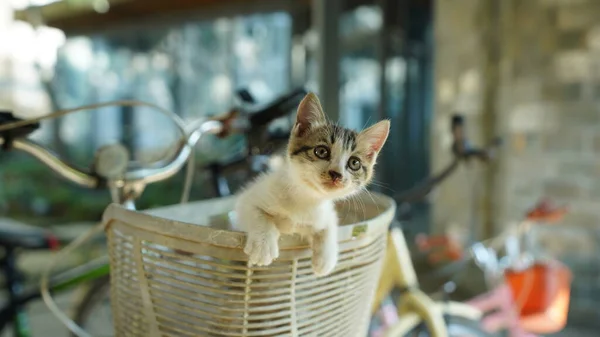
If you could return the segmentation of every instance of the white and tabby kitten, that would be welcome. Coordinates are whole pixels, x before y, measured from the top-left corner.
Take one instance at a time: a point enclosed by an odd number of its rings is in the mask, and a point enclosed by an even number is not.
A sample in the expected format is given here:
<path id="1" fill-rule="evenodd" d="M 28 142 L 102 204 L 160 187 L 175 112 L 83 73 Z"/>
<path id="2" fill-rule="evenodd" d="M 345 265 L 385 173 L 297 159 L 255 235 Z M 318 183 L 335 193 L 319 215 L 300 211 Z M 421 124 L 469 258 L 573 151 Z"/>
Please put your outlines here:
<path id="1" fill-rule="evenodd" d="M 372 178 L 376 158 L 388 136 L 390 124 L 386 119 L 361 132 L 356 132 L 328 122 L 316 95 L 309 93 L 298 106 L 296 122 L 289 141 L 287 156 L 278 168 L 261 176 L 241 193 L 236 204 L 236 229 L 247 232 L 247 239 L 244 251 L 249 257 L 250 265 L 266 266 L 279 256 L 278 240 L 281 234 L 298 233 L 310 241 L 313 251 L 312 263 L 315 274 L 326 275 L 334 269 L 338 258 L 337 228 L 338 218 L 333 202 L 348 197 L 365 188 Z"/>

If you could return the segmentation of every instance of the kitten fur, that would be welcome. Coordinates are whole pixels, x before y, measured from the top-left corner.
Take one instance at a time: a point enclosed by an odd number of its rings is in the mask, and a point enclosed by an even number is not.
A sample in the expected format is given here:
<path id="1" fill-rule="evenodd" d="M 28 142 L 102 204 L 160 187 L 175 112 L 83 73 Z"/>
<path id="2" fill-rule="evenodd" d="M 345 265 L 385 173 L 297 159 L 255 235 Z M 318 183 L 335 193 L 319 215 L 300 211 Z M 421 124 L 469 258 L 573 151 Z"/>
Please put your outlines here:
<path id="1" fill-rule="evenodd" d="M 377 156 L 388 137 L 390 123 L 386 119 L 361 132 L 356 132 L 328 122 L 316 95 L 309 93 L 299 105 L 295 124 L 289 140 L 287 155 L 278 168 L 261 176 L 242 191 L 235 206 L 236 216 L 236 229 L 247 232 L 247 239 L 244 250 L 249 257 L 250 265 L 266 266 L 279 256 L 278 240 L 281 234 L 299 234 L 308 239 L 313 251 L 312 264 L 314 273 L 318 275 L 328 275 L 335 267 L 338 257 L 337 229 L 338 217 L 334 205 L 334 201 L 346 198 L 364 189 L 371 180 Z"/>

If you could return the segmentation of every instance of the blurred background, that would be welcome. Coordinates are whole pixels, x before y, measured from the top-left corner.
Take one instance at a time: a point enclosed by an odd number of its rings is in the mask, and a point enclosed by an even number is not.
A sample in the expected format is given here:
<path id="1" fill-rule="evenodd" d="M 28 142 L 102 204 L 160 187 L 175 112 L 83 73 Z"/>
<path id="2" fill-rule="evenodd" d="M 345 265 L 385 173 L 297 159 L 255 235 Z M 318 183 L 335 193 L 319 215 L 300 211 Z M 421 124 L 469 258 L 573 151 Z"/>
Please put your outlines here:
<path id="1" fill-rule="evenodd" d="M 569 205 L 570 212 L 560 224 L 544 229 L 537 237 L 554 256 L 565 262 L 574 270 L 570 324 L 582 328 L 595 327 L 600 320 L 600 249 L 600 130 L 600 2 L 596 0 L 277 0 L 1 0 L 0 5 L 0 109 L 11 110 L 23 118 L 37 117 L 50 111 L 115 100 L 134 99 L 153 103 L 178 114 L 186 121 L 221 114 L 237 104 L 235 91 L 247 87 L 263 103 L 302 85 L 320 95 L 326 113 L 346 126 L 357 129 L 383 118 L 391 118 L 392 130 L 380 162 L 377 191 L 391 195 L 407 190 L 452 161 L 450 119 L 456 112 L 465 116 L 468 140 L 480 146 L 501 135 L 505 145 L 492 163 L 465 165 L 425 201 L 417 204 L 405 229 L 417 233 L 452 233 L 475 240 L 489 238 L 519 218 L 543 196 Z M 135 149 L 134 156 L 141 161 L 159 159 L 178 137 L 158 112 L 136 107 L 95 109 L 47 122 L 32 137 L 83 168 L 90 165 L 96 148 L 118 140 Z M 0 215 L 47 227 L 98 221 L 110 198 L 106 192 L 81 190 L 50 176 L 47 168 L 25 155 L 13 152 L 2 158 L 0 169 Z M 198 149 L 198 169 L 191 198 L 208 198 L 214 194 L 201 167 L 239 151 L 245 140 L 234 137 L 225 140 L 209 138 Z M 148 187 L 138 205 L 141 209 L 177 203 L 184 174 L 172 180 Z"/>
<path id="2" fill-rule="evenodd" d="M 3 38 L 2 65 L 3 86 L 1 104 L 22 116 L 32 116 L 56 109 L 123 99 L 143 100 L 176 112 L 185 120 L 224 113 L 235 104 L 235 90 L 248 87 L 260 101 L 267 102 L 301 85 L 319 93 L 329 114 L 347 126 L 358 128 L 383 117 L 392 117 L 398 132 L 392 133 L 390 152 L 401 153 L 409 165 L 389 161 L 390 174 L 400 167 L 402 174 L 388 180 L 392 190 L 401 190 L 428 174 L 429 127 L 433 109 L 432 6 L 428 1 L 406 2 L 406 8 L 391 0 L 387 11 L 395 14 L 385 19 L 380 4 L 357 1 L 317 7 L 309 1 L 234 1 L 221 4 L 211 1 L 184 1 L 176 5 L 157 2 L 151 6 L 135 1 L 57 1 L 49 3 L 11 0 L 3 4 Z M 61 155 L 85 167 L 92 160 L 94 148 L 118 139 L 136 147 L 136 153 L 143 156 L 169 145 L 177 135 L 160 127 L 165 122 L 157 112 L 139 109 L 110 108 L 76 114 L 45 125 L 35 136 Z M 12 180 L 17 186 L 4 189 L 3 207 L 13 213 L 41 214 L 47 217 L 82 217 L 97 218 L 107 201 L 105 194 L 81 198 L 60 182 L 34 180 L 36 176 L 44 177 L 45 168 L 24 157 L 15 156 L 11 168 L 3 167 L 4 175 L 30 169 L 31 183 L 24 187 L 22 181 Z M 179 192 L 169 187 L 180 185 L 174 181 L 146 193 L 143 203 L 147 206 L 174 202 L 165 193 L 177 198 Z M 235 148 L 238 138 L 211 144 L 202 149 L 200 162 L 210 161 Z M 63 211 L 75 201 L 82 203 L 77 211 Z M 202 181 L 200 176 L 194 192 L 202 196 Z M 318 24 L 314 18 L 321 15 L 325 18 Z"/>

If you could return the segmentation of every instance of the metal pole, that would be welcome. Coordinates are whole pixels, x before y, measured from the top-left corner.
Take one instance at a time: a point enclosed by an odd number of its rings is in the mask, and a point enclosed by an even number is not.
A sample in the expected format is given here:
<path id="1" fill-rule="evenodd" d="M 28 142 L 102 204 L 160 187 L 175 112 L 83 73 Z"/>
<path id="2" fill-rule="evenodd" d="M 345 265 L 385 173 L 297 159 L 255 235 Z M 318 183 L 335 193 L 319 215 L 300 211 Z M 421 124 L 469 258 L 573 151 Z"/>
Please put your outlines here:
<path id="1" fill-rule="evenodd" d="M 379 105 L 377 110 L 377 114 L 373 120 L 377 121 L 389 117 L 387 107 L 389 100 L 389 89 L 387 83 L 386 71 L 390 53 L 389 33 L 390 29 L 390 0 L 378 0 L 376 4 L 380 6 L 383 23 L 379 32 L 376 47 L 377 58 L 380 66 L 379 101 Z M 392 160 L 393 157 L 392 152 L 394 148 L 389 144 L 384 149 L 382 154 L 383 162 L 377 169 L 375 179 L 379 181 L 391 182 L 395 178 L 388 175 L 394 170 L 390 170 L 389 166 L 395 164 Z M 381 186 L 372 186 L 372 189 L 378 192 L 385 192 Z M 392 121 L 392 130 L 396 125 L 397 121 Z"/>
<path id="2" fill-rule="evenodd" d="M 318 90 L 320 99 L 324 110 L 332 121 L 339 121 L 341 116 L 339 110 L 340 104 L 339 100 L 340 82 L 340 52 L 339 19 L 341 14 L 342 4 L 342 0 L 313 0 L 312 5 L 312 9 L 313 25 L 318 35 L 318 48 L 316 53 L 316 57 L 318 66 Z"/>
<path id="3" fill-rule="evenodd" d="M 387 110 L 386 108 L 389 96 L 386 76 L 387 62 L 389 58 L 390 51 L 389 44 L 389 33 L 390 27 L 389 12 L 390 8 L 388 0 L 378 0 L 377 3 L 381 10 L 383 23 L 379 33 L 377 47 L 377 54 L 381 72 L 380 81 L 380 97 L 378 110 L 378 114 L 376 120 L 380 120 L 387 117 Z"/>
<path id="4" fill-rule="evenodd" d="M 290 66 L 290 88 L 294 88 L 306 85 L 307 76 L 306 71 L 306 62 L 307 50 L 303 36 L 310 28 L 310 13 L 308 9 L 305 11 L 301 9 L 293 9 L 290 14 L 292 18 L 291 41 L 289 58 Z"/>

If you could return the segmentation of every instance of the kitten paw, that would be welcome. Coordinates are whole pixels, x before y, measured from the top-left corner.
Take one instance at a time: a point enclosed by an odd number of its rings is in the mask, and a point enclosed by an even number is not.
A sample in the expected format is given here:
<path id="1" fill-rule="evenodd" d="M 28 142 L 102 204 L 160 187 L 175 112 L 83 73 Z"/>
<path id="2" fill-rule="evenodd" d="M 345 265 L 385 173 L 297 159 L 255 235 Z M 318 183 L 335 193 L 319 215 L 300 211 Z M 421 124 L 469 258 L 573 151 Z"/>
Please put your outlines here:
<path id="1" fill-rule="evenodd" d="M 313 253 L 312 262 L 313 272 L 318 276 L 325 276 L 331 273 L 334 269 L 337 263 L 338 259 L 337 247 L 331 247 L 322 251 L 316 249 Z"/>
<path id="2" fill-rule="evenodd" d="M 249 257 L 249 265 L 267 266 L 271 264 L 273 260 L 279 257 L 278 236 L 276 233 L 267 232 L 248 235 L 244 251 Z"/>

